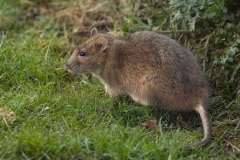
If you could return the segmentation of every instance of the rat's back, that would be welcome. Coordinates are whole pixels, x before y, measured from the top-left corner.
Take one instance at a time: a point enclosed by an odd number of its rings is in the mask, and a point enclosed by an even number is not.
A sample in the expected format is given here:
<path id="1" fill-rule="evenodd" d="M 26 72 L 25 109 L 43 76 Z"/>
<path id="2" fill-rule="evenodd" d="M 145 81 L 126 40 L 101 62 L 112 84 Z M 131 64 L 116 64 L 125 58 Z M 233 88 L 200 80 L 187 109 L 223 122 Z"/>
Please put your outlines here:
<path id="1" fill-rule="evenodd" d="M 200 102 L 207 106 L 209 94 L 209 87 L 201 69 L 198 64 L 196 59 L 193 54 L 180 45 L 175 41 L 163 35 L 148 31 L 141 32 L 137 32 L 133 34 L 127 39 L 127 43 L 131 46 L 125 63 L 129 64 L 128 73 L 124 75 L 128 88 L 130 96 L 135 100 L 146 105 L 155 105 L 172 110 L 193 110 L 196 105 Z"/>

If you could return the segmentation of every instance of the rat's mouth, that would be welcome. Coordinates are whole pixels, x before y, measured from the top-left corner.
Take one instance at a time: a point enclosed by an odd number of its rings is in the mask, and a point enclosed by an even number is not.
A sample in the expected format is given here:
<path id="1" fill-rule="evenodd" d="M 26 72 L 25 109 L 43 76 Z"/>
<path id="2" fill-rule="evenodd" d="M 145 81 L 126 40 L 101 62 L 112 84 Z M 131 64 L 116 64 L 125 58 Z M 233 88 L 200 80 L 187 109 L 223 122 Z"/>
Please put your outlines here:
<path id="1" fill-rule="evenodd" d="M 73 66 L 73 67 L 66 63 L 64 66 L 65 70 L 70 73 L 74 74 L 77 67 L 78 66 Z"/>
<path id="2" fill-rule="evenodd" d="M 72 66 L 70 66 L 66 64 L 65 63 L 64 67 L 66 71 L 72 74 L 75 74 L 76 75 L 80 73 L 86 73 L 82 70 L 83 68 L 78 65 Z"/>

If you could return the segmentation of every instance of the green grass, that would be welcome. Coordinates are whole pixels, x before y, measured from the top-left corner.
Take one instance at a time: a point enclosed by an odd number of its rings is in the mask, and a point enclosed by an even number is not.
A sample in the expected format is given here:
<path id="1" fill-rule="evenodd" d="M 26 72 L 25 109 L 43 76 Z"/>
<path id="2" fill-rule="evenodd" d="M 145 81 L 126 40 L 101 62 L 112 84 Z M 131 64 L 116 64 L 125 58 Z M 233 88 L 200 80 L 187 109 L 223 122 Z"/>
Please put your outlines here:
<path id="1" fill-rule="evenodd" d="M 152 107 L 139 107 L 139 105 L 126 98 L 120 99 L 111 99 L 105 92 L 101 82 L 94 78 L 90 79 L 83 75 L 75 76 L 69 74 L 62 69 L 67 56 L 63 56 L 63 52 L 71 53 L 65 48 L 71 48 L 71 45 L 66 41 L 64 37 L 58 35 L 57 24 L 51 26 L 48 22 L 48 18 L 41 17 L 38 21 L 34 22 L 31 26 L 19 21 L 15 23 L 9 28 L 3 28 L 0 34 L 0 74 L 0 109 L 4 110 L 11 111 L 16 115 L 16 119 L 13 123 L 7 122 L 0 123 L 0 159 L 118 159 L 219 159 L 237 159 L 239 155 L 237 155 L 238 152 L 226 144 L 222 145 L 222 139 L 227 134 L 236 135 L 239 133 L 239 122 L 231 123 L 231 119 L 222 124 L 219 117 L 221 117 L 219 112 L 212 113 L 219 121 L 214 121 L 214 138 L 212 143 L 205 147 L 188 150 L 184 150 L 183 147 L 190 142 L 197 142 L 202 136 L 202 132 L 201 123 L 198 117 L 191 118 L 191 122 L 182 120 L 182 116 L 175 117 L 169 113 L 163 113 L 164 117 L 156 131 L 150 131 L 138 125 L 143 121 L 152 119 L 157 115 Z M 239 139 L 233 137 L 234 140 L 228 139 L 236 147 L 239 143 Z M 3 121 L 3 111 L 0 115 L 0 122 Z M 174 123 L 170 123 L 172 118 L 176 120 Z M 238 124 L 235 127 L 228 124 Z M 10 15 L 11 19 L 15 17 Z"/>

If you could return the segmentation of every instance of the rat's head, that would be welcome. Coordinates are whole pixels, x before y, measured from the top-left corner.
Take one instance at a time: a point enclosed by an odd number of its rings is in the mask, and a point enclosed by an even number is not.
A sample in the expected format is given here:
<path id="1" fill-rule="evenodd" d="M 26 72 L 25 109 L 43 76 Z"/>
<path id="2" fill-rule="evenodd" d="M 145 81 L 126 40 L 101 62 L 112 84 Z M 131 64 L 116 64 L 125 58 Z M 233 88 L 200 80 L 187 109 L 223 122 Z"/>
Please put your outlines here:
<path id="1" fill-rule="evenodd" d="M 97 29 L 95 28 L 94 27 L 91 31 L 91 35 L 89 39 L 84 43 L 77 46 L 73 53 L 70 57 L 65 64 L 65 68 L 70 72 L 76 74 L 81 73 L 85 73 L 90 72 L 96 74 L 103 68 L 104 60 L 105 62 L 108 47 L 109 43 L 108 36 L 104 34 L 98 33 Z"/>

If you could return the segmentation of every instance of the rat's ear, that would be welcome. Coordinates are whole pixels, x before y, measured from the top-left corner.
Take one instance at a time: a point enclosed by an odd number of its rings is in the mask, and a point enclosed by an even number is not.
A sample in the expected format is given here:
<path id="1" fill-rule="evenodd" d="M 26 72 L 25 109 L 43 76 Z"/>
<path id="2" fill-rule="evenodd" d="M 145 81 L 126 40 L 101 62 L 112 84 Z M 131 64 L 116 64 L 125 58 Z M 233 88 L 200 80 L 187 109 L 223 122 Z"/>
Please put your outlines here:
<path id="1" fill-rule="evenodd" d="M 96 29 L 95 27 L 91 29 L 91 36 L 89 37 L 92 37 L 97 34 L 98 34 L 98 32 L 97 27 Z"/>
<path id="2" fill-rule="evenodd" d="M 108 40 L 105 38 L 99 38 L 96 43 L 95 46 L 96 50 L 100 52 L 101 53 L 102 53 L 107 49 L 108 45 Z"/>

